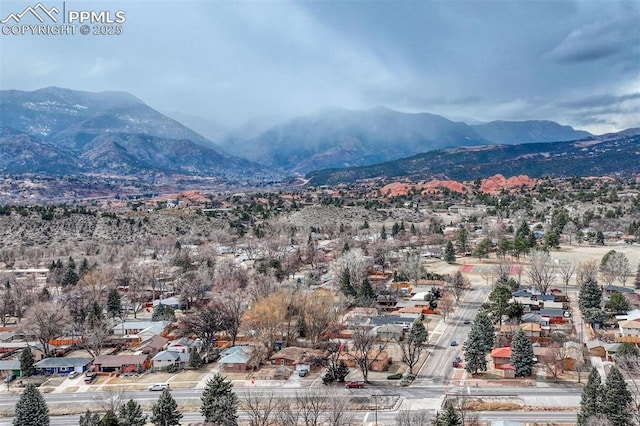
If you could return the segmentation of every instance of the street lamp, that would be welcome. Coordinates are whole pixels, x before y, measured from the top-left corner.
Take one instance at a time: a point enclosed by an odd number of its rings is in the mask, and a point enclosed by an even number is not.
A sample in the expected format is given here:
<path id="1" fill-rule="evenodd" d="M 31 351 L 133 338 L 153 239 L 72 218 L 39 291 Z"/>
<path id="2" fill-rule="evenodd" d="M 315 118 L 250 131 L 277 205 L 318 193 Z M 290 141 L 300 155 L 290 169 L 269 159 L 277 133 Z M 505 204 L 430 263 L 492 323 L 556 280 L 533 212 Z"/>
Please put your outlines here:
<path id="1" fill-rule="evenodd" d="M 374 422 L 375 426 L 378 426 L 378 410 L 377 397 L 382 397 L 397 396 L 397 394 L 381 394 L 373 393 L 372 395 L 374 399 Z"/>

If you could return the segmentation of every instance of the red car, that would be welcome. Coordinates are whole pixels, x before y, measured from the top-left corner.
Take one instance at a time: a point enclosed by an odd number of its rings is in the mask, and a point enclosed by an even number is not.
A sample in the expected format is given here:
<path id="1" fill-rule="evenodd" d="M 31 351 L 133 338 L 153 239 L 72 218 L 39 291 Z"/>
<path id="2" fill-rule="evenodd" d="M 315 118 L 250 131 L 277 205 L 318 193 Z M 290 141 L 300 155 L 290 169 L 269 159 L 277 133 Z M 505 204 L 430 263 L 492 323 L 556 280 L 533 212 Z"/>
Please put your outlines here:
<path id="1" fill-rule="evenodd" d="M 346 382 L 345 387 L 348 388 L 364 388 L 365 384 L 364 382 L 358 381 L 348 381 L 350 382 Z"/>

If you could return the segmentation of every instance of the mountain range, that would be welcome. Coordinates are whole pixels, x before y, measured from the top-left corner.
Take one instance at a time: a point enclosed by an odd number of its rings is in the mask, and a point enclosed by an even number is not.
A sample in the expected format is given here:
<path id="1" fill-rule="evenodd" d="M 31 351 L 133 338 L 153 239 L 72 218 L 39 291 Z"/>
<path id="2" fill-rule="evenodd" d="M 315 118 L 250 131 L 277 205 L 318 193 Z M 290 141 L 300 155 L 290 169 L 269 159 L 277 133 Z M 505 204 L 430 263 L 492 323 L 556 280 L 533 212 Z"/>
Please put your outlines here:
<path id="1" fill-rule="evenodd" d="M 591 135 L 587 132 L 581 131 L 549 121 L 528 121 L 520 122 L 498 121 L 476 125 L 468 125 L 462 122 L 455 122 L 438 115 L 423 113 L 404 113 L 385 108 L 380 107 L 367 110 L 356 111 L 334 108 L 312 115 L 295 118 L 273 127 L 253 137 L 243 141 L 229 138 L 220 142 L 226 150 L 285 173 L 303 173 L 324 168 L 340 168 L 371 165 L 430 151 L 444 148 L 490 144 L 514 144 L 534 142 L 567 141 L 580 139 Z"/>
<path id="2" fill-rule="evenodd" d="M 216 124 L 209 128 L 218 129 L 215 142 L 177 121 L 155 110 L 133 95 L 122 92 L 92 93 L 53 87 L 29 92 L 13 90 L 0 91 L 0 172 L 63 175 L 78 173 L 100 173 L 139 176 L 178 174 L 219 178 L 228 182 L 250 179 L 254 181 L 281 179 L 286 175 L 306 174 L 312 183 L 333 183 L 371 177 L 418 176 L 476 177 L 498 173 L 512 174 L 531 173 L 569 173 L 578 168 L 572 160 L 581 159 L 584 168 L 579 172 L 591 174 L 615 170 L 597 163 L 594 159 L 617 153 L 635 158 L 630 141 L 635 141 L 636 131 L 599 137 L 550 121 L 500 121 L 466 124 L 428 113 L 404 113 L 381 107 L 357 111 L 335 108 L 274 123 L 274 118 L 252 121 L 248 126 L 229 132 Z M 575 140 L 593 141 L 592 145 L 562 143 Z M 625 165 L 628 157 L 617 163 Z"/>
<path id="3" fill-rule="evenodd" d="M 640 127 L 616 133 L 586 138 L 582 140 L 566 142 L 546 142 L 511 145 L 488 145 L 438 150 L 388 162 L 363 167 L 339 169 L 328 169 L 311 172 L 305 177 L 311 185 L 346 183 L 367 179 L 378 179 L 388 181 L 402 178 L 417 181 L 437 179 L 472 180 L 493 175 L 499 173 L 505 176 L 527 175 L 531 177 L 556 176 L 580 176 L 627 175 L 640 173 Z"/>
<path id="4" fill-rule="evenodd" d="M 158 112 L 128 93 L 118 92 L 92 93 L 52 87 L 30 92 L 12 90 L 0 92 L 0 171 L 19 173 L 68 174 L 87 172 L 127 174 L 146 173 L 176 173 L 192 175 L 212 175 L 220 177 L 256 176 L 270 173 L 263 167 L 241 158 L 230 156 L 209 140 L 176 121 Z"/>

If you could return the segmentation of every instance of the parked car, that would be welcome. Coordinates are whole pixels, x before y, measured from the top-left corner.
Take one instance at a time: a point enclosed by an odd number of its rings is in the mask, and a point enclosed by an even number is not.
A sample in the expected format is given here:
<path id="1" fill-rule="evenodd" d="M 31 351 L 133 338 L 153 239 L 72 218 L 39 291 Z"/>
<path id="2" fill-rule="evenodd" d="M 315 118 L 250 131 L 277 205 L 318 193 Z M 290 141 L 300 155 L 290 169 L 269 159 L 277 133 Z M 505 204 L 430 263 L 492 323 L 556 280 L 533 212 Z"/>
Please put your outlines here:
<path id="1" fill-rule="evenodd" d="M 309 371 L 310 370 L 304 369 L 298 371 L 298 376 L 300 377 L 304 377 L 308 375 Z"/>
<path id="2" fill-rule="evenodd" d="M 455 347 L 453 346 L 457 346 L 457 342 L 454 340 L 453 339 L 450 343 L 450 346 Z"/>
<path id="3" fill-rule="evenodd" d="M 455 368 L 459 368 L 461 365 L 462 359 L 458 356 L 456 356 L 453 361 L 452 364 L 453 367 Z"/>
<path id="4" fill-rule="evenodd" d="M 16 379 L 16 375 L 12 374 L 4 378 L 3 382 L 7 384 L 9 383 Z"/>
<path id="5" fill-rule="evenodd" d="M 86 372 L 85 375 L 84 381 L 86 384 L 90 384 L 91 383 L 95 380 L 97 379 L 97 373 L 95 372 Z"/>
<path id="6" fill-rule="evenodd" d="M 69 379 L 73 379 L 79 376 L 79 373 L 77 371 L 73 371 L 69 373 L 68 376 Z"/>
<path id="7" fill-rule="evenodd" d="M 162 391 L 165 389 L 169 389 L 170 387 L 168 383 L 157 383 L 148 387 L 148 390 L 151 391 Z"/>
<path id="8" fill-rule="evenodd" d="M 365 387 L 365 383 L 361 381 L 348 381 L 350 382 L 346 382 L 345 387 L 348 388 L 363 388 Z"/>
<path id="9" fill-rule="evenodd" d="M 463 324 L 467 325 L 470 324 L 470 320 L 468 319 L 464 319 Z"/>

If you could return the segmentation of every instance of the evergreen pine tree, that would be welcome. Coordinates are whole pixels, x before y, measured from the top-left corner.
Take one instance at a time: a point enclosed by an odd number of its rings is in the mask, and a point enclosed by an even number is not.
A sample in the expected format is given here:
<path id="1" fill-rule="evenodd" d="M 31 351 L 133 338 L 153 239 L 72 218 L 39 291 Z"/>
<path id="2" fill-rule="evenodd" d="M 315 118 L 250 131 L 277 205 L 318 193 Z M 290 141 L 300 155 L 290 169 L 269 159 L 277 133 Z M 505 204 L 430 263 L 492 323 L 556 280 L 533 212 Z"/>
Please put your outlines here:
<path id="1" fill-rule="evenodd" d="M 632 418 L 631 405 L 633 398 L 625 380 L 619 369 L 614 364 L 608 373 L 604 388 L 601 413 L 605 415 L 610 422 L 612 426 L 629 426 L 633 424 Z"/>
<path id="2" fill-rule="evenodd" d="M 527 337 L 524 331 L 519 327 L 514 334 L 512 339 L 511 350 L 511 358 L 510 363 L 515 369 L 515 377 L 526 377 L 531 376 L 534 362 L 534 357 L 533 348 L 531 342 Z"/>
<path id="3" fill-rule="evenodd" d="M 527 240 L 531 232 L 529 226 L 526 221 L 523 221 L 516 232 L 515 237 L 523 239 Z"/>
<path id="4" fill-rule="evenodd" d="M 33 384 L 29 383 L 26 386 L 22 394 L 15 407 L 15 417 L 13 421 L 13 426 L 47 426 L 50 424 L 49 419 L 49 411 L 45 401 L 38 389 Z"/>
<path id="5" fill-rule="evenodd" d="M 344 382 L 350 371 L 349 368 L 343 360 L 340 360 L 338 364 L 334 367 L 333 375 L 336 381 L 340 382 Z"/>
<path id="6" fill-rule="evenodd" d="M 100 422 L 100 426 L 120 426 L 120 423 L 118 418 L 115 413 L 111 410 L 108 410 L 103 417 Z M 125 425 L 128 426 L 130 425 Z"/>
<path id="7" fill-rule="evenodd" d="M 448 240 L 445 248 L 444 257 L 444 261 L 448 263 L 455 263 L 456 259 L 455 249 L 454 248 L 453 243 L 449 240 Z"/>
<path id="8" fill-rule="evenodd" d="M 387 234 L 385 225 L 383 223 L 382 228 L 380 233 L 380 237 L 382 240 L 386 240 L 387 238 Z"/>
<path id="9" fill-rule="evenodd" d="M 351 283 L 351 278 L 349 268 L 345 268 L 342 273 L 341 278 L 341 290 L 344 295 L 350 297 L 356 297 L 356 292 L 354 288 Z"/>
<path id="10" fill-rule="evenodd" d="M 100 426 L 101 424 L 101 420 L 99 414 L 95 413 L 93 413 L 89 410 L 87 410 L 84 415 L 81 415 L 79 421 L 79 426 Z"/>
<path id="11" fill-rule="evenodd" d="M 480 324 L 476 321 L 473 323 L 467 339 L 463 347 L 463 352 L 465 363 L 465 370 L 470 374 L 475 374 L 479 371 L 487 371 L 487 365 L 485 345 L 486 345 L 484 332 L 480 328 Z M 494 329 L 492 325 L 490 329 Z"/>
<path id="12" fill-rule="evenodd" d="M 32 352 L 30 348 L 31 347 L 27 347 L 22 350 L 20 357 L 20 366 L 23 376 L 28 377 L 33 374 L 33 367 L 35 360 Z"/>
<path id="13" fill-rule="evenodd" d="M 178 426 L 183 415 L 178 409 L 177 404 L 168 389 L 164 389 L 157 402 L 153 405 L 151 421 L 155 426 Z"/>
<path id="14" fill-rule="evenodd" d="M 79 280 L 78 274 L 76 273 L 75 269 L 69 268 L 68 267 L 65 271 L 63 276 L 61 280 L 61 285 L 64 286 L 72 286 L 77 284 Z"/>
<path id="15" fill-rule="evenodd" d="M 90 269 L 90 266 L 87 259 L 85 258 L 83 258 L 83 260 L 80 265 L 78 269 L 78 275 L 81 277 L 85 275 Z"/>
<path id="16" fill-rule="evenodd" d="M 602 291 L 600 287 L 596 281 L 592 279 L 586 279 L 588 280 L 582 283 L 581 282 L 578 298 L 579 307 L 581 312 L 583 313 L 587 310 L 593 308 L 599 308 L 601 303 L 602 297 Z"/>
<path id="17" fill-rule="evenodd" d="M 391 235 L 395 237 L 396 236 L 400 233 L 400 226 L 398 222 L 394 222 L 393 226 L 392 227 L 392 231 Z"/>
<path id="18" fill-rule="evenodd" d="M 222 375 L 217 374 L 207 381 L 205 389 L 201 398 L 202 404 L 200 411 L 206 422 L 222 426 L 233 426 L 237 425 L 238 419 L 237 410 L 239 402 L 237 396 L 233 391 L 233 384 Z"/>
<path id="19" fill-rule="evenodd" d="M 120 294 L 116 288 L 111 288 L 108 293 L 107 300 L 106 309 L 109 316 L 112 319 L 121 317 L 122 313 L 122 302 Z"/>
<path id="20" fill-rule="evenodd" d="M 593 367 L 588 377 L 587 382 L 584 387 L 582 393 L 577 420 L 577 426 L 586 426 L 588 419 L 602 411 L 602 404 L 603 388 L 600 375 L 597 369 Z"/>
<path id="21" fill-rule="evenodd" d="M 635 289 L 640 289 L 640 261 L 638 264 L 635 280 L 634 283 Z"/>
<path id="22" fill-rule="evenodd" d="M 469 248 L 468 235 L 468 231 L 464 228 L 460 228 L 457 234 L 456 239 L 456 246 L 457 252 L 463 255 L 463 256 L 468 252 Z"/>
<path id="23" fill-rule="evenodd" d="M 463 424 L 462 419 L 460 415 L 452 404 L 448 404 L 444 411 L 437 413 L 435 421 L 435 426 L 462 426 Z"/>
<path id="24" fill-rule="evenodd" d="M 370 306 L 376 299 L 376 294 L 371 285 L 369 278 L 364 278 L 358 290 L 358 300 L 361 305 L 366 306 Z"/>
<path id="25" fill-rule="evenodd" d="M 70 256 L 67 263 L 67 268 L 70 269 L 74 270 L 76 269 L 76 265 L 74 260 L 73 257 Z"/>
<path id="26" fill-rule="evenodd" d="M 128 426 L 143 426 L 146 424 L 147 416 L 143 414 L 140 404 L 132 399 L 130 399 L 127 403 L 121 406 L 119 412 L 118 417 L 120 424 Z"/>
<path id="27" fill-rule="evenodd" d="M 189 357 L 189 366 L 192 368 L 196 369 L 200 369 L 203 365 L 203 361 L 198 351 L 194 350 L 195 351 L 192 351 Z"/>
<path id="28" fill-rule="evenodd" d="M 175 315 L 174 310 L 170 306 L 159 303 L 154 309 L 152 315 L 152 321 L 175 321 Z"/>
<path id="29" fill-rule="evenodd" d="M 477 327 L 480 332 L 482 339 L 482 347 L 485 354 L 489 353 L 493 348 L 495 340 L 494 328 L 491 319 L 488 314 L 485 310 L 480 310 L 476 316 L 474 320 L 474 325 L 478 324 Z"/>

